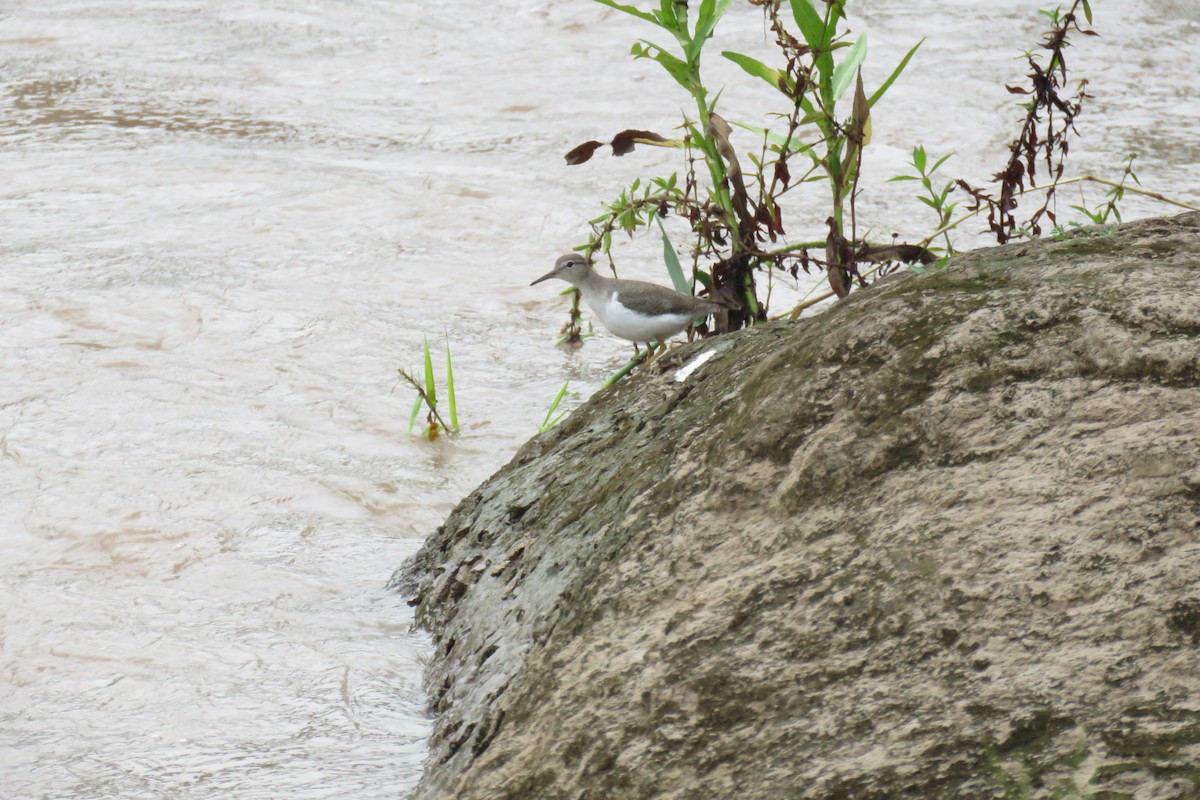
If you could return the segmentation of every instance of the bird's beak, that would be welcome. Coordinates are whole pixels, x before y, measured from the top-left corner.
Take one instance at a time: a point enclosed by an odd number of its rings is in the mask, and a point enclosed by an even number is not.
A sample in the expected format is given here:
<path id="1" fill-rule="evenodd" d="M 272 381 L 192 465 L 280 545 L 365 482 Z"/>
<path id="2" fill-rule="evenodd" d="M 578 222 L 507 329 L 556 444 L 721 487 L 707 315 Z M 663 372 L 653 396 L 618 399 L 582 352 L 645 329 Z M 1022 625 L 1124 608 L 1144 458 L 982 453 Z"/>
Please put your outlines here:
<path id="1" fill-rule="evenodd" d="M 533 281 L 530 285 L 535 285 L 546 280 L 557 277 L 557 272 L 552 270 L 552 271 Z"/>

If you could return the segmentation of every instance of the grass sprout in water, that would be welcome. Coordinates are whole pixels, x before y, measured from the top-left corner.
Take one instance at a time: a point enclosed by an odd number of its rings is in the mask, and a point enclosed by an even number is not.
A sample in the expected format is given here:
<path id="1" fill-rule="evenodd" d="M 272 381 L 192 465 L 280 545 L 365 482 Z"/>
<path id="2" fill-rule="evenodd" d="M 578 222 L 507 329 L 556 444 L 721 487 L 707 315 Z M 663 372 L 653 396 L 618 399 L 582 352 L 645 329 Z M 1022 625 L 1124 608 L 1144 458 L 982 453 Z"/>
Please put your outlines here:
<path id="1" fill-rule="evenodd" d="M 434 373 L 431 353 L 427 337 L 423 341 L 424 366 L 423 381 L 419 380 L 406 370 L 398 370 L 399 376 L 415 390 L 417 394 L 410 420 L 409 434 L 413 436 L 422 408 L 427 409 L 426 418 L 426 427 L 422 434 L 426 439 L 435 440 L 442 431 L 452 435 L 460 431 L 455 393 L 450 343 L 447 334 L 446 341 L 446 379 L 445 392 L 449 422 L 444 419 L 439 411 L 437 385 Z"/>

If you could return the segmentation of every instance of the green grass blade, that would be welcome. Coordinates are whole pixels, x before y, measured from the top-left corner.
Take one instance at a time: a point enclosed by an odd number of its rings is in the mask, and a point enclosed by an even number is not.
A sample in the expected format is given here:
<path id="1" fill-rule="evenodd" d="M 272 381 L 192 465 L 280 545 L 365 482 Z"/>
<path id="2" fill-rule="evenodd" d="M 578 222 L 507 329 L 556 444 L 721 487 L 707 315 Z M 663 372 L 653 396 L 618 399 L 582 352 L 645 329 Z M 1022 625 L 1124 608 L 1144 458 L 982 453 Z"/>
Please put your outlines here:
<path id="1" fill-rule="evenodd" d="M 859 66 L 863 63 L 867 54 L 867 37 L 864 32 L 854 43 L 844 60 L 835 68 L 833 78 L 833 97 L 835 101 L 841 97 L 849 86 L 855 75 Z"/>
<path id="2" fill-rule="evenodd" d="M 750 75 L 762 79 L 776 89 L 783 91 L 787 89 L 787 76 L 783 71 L 773 68 L 754 58 L 738 53 L 730 51 L 722 51 L 721 55 L 737 65 Z"/>
<path id="3" fill-rule="evenodd" d="M 455 391 L 450 346 L 448 334 L 446 336 L 446 367 L 447 397 L 450 422 L 454 432 L 458 432 L 460 428 L 457 416 Z"/>
<path id="4" fill-rule="evenodd" d="M 431 410 L 435 410 L 437 405 L 436 388 L 429 345 L 425 336 L 424 345 L 424 370 L 426 398 Z"/>
<path id="5" fill-rule="evenodd" d="M 569 381 L 566 381 L 557 394 L 550 407 L 547 416 L 547 420 L 553 414 L 569 390 Z"/>
<path id="6" fill-rule="evenodd" d="M 673 30 L 678 27 L 678 20 L 675 7 L 672 0 L 660 0 L 660 8 L 656 15 L 658 22 L 662 27 Z"/>
<path id="7" fill-rule="evenodd" d="M 952 151 L 952 152 L 940 158 L 933 166 L 929 171 L 930 176 L 939 169 L 943 164 L 946 161 L 952 156 L 954 155 L 956 151 Z"/>
<path id="8" fill-rule="evenodd" d="M 664 261 L 676 290 L 684 294 L 692 294 L 691 286 L 685 277 L 677 255 L 670 241 L 667 233 L 660 219 L 657 221 L 662 232 L 664 251 Z"/>
<path id="9" fill-rule="evenodd" d="M 410 420 L 409 435 L 413 435 L 413 432 L 422 407 L 422 397 L 418 394 L 414 405 Z"/>
<path id="10" fill-rule="evenodd" d="M 641 57 L 653 59 L 662 65 L 665 70 L 685 89 L 691 92 L 694 86 L 694 82 L 691 70 L 687 63 L 665 51 L 662 47 L 646 40 L 640 40 L 646 47 Z"/>
<path id="11" fill-rule="evenodd" d="M 539 427 L 539 432 L 543 433 L 551 428 L 566 415 L 565 411 L 557 416 L 554 416 L 555 412 L 566 395 L 569 388 L 569 380 L 563 384 L 549 408 L 544 421 Z"/>
<path id="12" fill-rule="evenodd" d="M 624 5 L 617 3 L 612 0 L 594 0 L 596 2 L 622 12 L 639 18 L 657 25 L 661 24 L 653 14 L 651 14 L 640 10 L 632 6 Z"/>
<path id="13" fill-rule="evenodd" d="M 687 49 L 687 58 L 689 63 L 694 64 L 698 58 L 705 42 L 711 34 L 717 23 L 728 8 L 733 0 L 702 0 L 696 30 L 692 40 Z"/>
<path id="14" fill-rule="evenodd" d="M 886 92 L 903 71 L 913 56 L 926 39 L 922 38 L 919 42 L 910 49 L 890 75 L 884 82 L 871 96 L 868 101 L 868 106 L 873 106 Z"/>
<path id="15" fill-rule="evenodd" d="M 732 120 L 730 120 L 730 124 L 764 137 L 771 143 L 785 149 L 788 148 L 792 141 L 781 135 L 755 125 Z"/>
<path id="16" fill-rule="evenodd" d="M 797 152 L 808 154 L 814 153 L 812 146 L 802 143 L 795 136 L 790 140 L 781 135 L 751 124 L 730 120 L 730 124 L 764 137 L 770 142 L 784 151 L 793 150 Z"/>

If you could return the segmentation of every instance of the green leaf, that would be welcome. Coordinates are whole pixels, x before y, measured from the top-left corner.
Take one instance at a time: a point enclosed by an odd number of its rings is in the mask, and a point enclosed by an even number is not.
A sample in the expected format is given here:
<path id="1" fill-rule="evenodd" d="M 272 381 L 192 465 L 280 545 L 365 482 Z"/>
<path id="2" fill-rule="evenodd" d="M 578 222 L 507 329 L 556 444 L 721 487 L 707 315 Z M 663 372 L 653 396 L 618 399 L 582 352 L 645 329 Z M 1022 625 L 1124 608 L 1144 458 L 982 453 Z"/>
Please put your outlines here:
<path id="1" fill-rule="evenodd" d="M 446 368 L 447 374 L 446 383 L 449 415 L 450 423 L 456 433 L 460 428 L 456 410 L 456 401 L 451 356 L 451 349 L 447 332 L 446 337 Z"/>
<path id="2" fill-rule="evenodd" d="M 665 194 L 674 194 L 677 180 L 675 172 L 666 178 L 652 178 L 653 184 Z"/>
<path id="3" fill-rule="evenodd" d="M 921 45 L 925 40 L 923 37 L 919 42 L 910 49 L 890 75 L 868 100 L 868 105 L 873 106 L 886 92 L 903 71 L 906 67 L 908 63 Z"/>
<path id="4" fill-rule="evenodd" d="M 826 42 L 824 20 L 814 7 L 812 0 L 790 0 L 793 16 L 805 40 L 813 50 L 823 50 Z"/>
<path id="5" fill-rule="evenodd" d="M 810 103 L 807 99 L 803 99 L 801 104 L 802 110 L 806 110 L 805 115 L 799 120 L 798 125 L 804 125 L 817 123 L 820 128 L 829 118 L 829 114 L 824 109 L 816 108 L 812 108 Z"/>
<path id="6" fill-rule="evenodd" d="M 1093 24 L 1093 20 L 1092 11 L 1088 0 L 1082 0 L 1081 4 L 1084 12 L 1085 18 L 1089 25 Z"/>
<path id="7" fill-rule="evenodd" d="M 770 142 L 782 150 L 793 150 L 797 152 L 812 154 L 813 150 L 812 146 L 800 142 L 794 137 L 790 140 L 783 136 L 760 127 L 749 124 L 730 120 L 730 124 L 764 137 Z"/>
<path id="8" fill-rule="evenodd" d="M 816 59 L 816 64 L 820 77 L 822 93 L 827 105 L 832 104 L 832 74 L 835 68 L 833 56 L 831 52 L 827 50 L 822 52 Z"/>
<path id="9" fill-rule="evenodd" d="M 902 175 L 900 176 L 895 176 L 886 180 L 886 182 L 893 182 L 913 180 L 920 180 L 917 176 Z"/>
<path id="10" fill-rule="evenodd" d="M 543 424 L 539 426 L 539 432 L 543 433 L 550 429 L 566 415 L 565 411 L 557 416 L 553 416 L 556 410 L 567 393 L 569 386 L 569 381 L 565 382 L 552 402 L 547 413 Z"/>
<path id="11" fill-rule="evenodd" d="M 694 86 L 693 73 L 686 62 L 668 53 L 661 47 L 651 42 L 644 40 L 640 40 L 649 48 L 639 57 L 650 58 L 661 64 L 666 70 L 682 87 L 691 92 Z"/>
<path id="12" fill-rule="evenodd" d="M 413 410 L 410 418 L 409 435 L 412 435 L 422 407 L 423 399 L 420 395 L 418 395 L 414 404 Z"/>
<path id="13" fill-rule="evenodd" d="M 680 27 L 679 22 L 679 16 L 672 0 L 660 0 L 660 9 L 655 15 L 660 25 L 669 30 L 675 31 Z"/>
<path id="14" fill-rule="evenodd" d="M 613 0 L 594 0 L 598 3 L 630 15 L 658 25 L 660 24 L 656 17 L 652 14 L 641 11 L 633 6 L 623 5 L 618 3 Z"/>
<path id="15" fill-rule="evenodd" d="M 913 151 L 913 165 L 922 175 L 926 174 L 927 155 L 923 145 L 917 145 Z"/>
<path id="16" fill-rule="evenodd" d="M 658 223 L 662 234 L 664 250 L 664 261 L 673 283 L 678 292 L 689 295 L 692 293 L 691 286 L 685 278 L 677 255 L 670 241 L 662 221 L 658 217 Z"/>
<path id="17" fill-rule="evenodd" d="M 1071 208 L 1080 212 L 1090 219 L 1095 224 L 1102 224 L 1105 220 L 1105 215 L 1102 210 L 1093 211 L 1083 206 L 1073 205 L 1069 208 Z"/>
<path id="18" fill-rule="evenodd" d="M 722 51 L 721 55 L 736 64 L 752 76 L 760 78 L 778 90 L 784 91 L 787 87 L 787 75 L 782 71 L 771 67 L 751 57 L 731 51 Z"/>
<path id="19" fill-rule="evenodd" d="M 947 161 L 950 157 L 954 155 L 956 151 L 952 151 L 952 152 L 946 155 L 939 159 L 929 171 L 930 174 L 936 172 L 940 166 Z"/>
<path id="20" fill-rule="evenodd" d="M 867 37 L 864 32 L 853 45 L 845 58 L 834 70 L 832 96 L 834 101 L 840 98 L 849 86 L 851 81 L 854 77 L 858 68 L 863 62 L 867 54 Z"/>
<path id="21" fill-rule="evenodd" d="M 728 8 L 732 0 L 702 0 L 695 33 L 687 49 L 687 60 L 689 64 L 695 64 L 700 54 L 702 47 L 711 34 L 715 26 Z"/>
<path id="22" fill-rule="evenodd" d="M 437 402 L 436 397 L 436 389 L 433 372 L 431 356 L 426 336 L 424 343 L 424 370 L 426 398 L 431 410 L 436 407 Z"/>

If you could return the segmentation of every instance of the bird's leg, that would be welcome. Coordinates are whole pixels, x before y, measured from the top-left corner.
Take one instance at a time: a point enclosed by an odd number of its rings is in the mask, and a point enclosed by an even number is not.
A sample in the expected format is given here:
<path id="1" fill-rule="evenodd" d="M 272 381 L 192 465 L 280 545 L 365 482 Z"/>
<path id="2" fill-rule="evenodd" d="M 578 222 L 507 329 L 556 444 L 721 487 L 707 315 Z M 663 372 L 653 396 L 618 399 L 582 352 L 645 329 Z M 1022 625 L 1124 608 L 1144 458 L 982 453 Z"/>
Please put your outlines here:
<path id="1" fill-rule="evenodd" d="M 647 345 L 647 354 L 643 366 L 651 361 L 666 350 L 666 345 L 661 342 L 649 342 Z"/>

